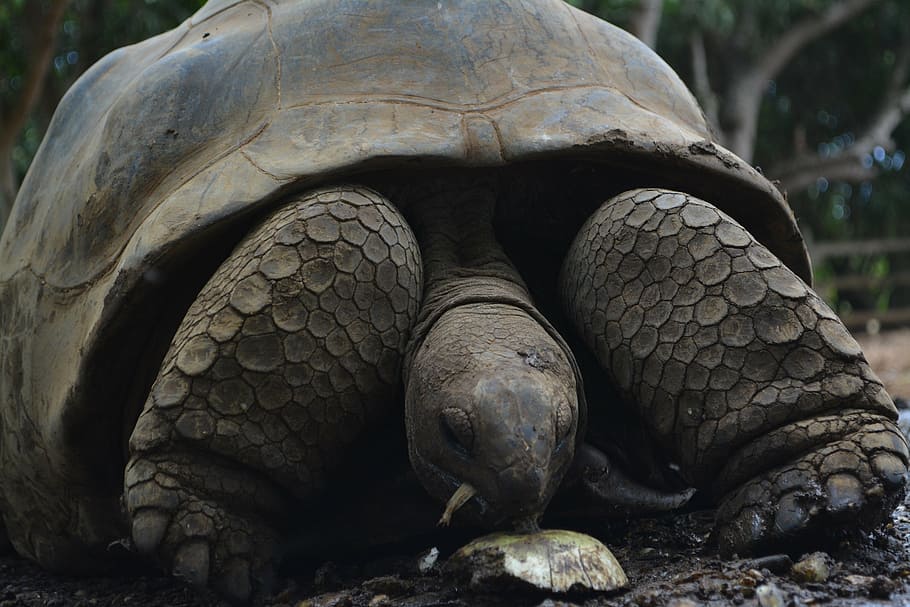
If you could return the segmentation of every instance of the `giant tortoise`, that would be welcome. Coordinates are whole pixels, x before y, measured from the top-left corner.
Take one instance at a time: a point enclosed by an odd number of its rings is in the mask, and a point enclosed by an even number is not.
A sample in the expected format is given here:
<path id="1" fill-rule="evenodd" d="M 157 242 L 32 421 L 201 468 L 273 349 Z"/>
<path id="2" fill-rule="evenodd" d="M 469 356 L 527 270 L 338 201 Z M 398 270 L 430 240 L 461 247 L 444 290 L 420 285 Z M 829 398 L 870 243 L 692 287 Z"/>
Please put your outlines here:
<path id="1" fill-rule="evenodd" d="M 289 537 L 321 532 L 327 523 L 309 509 L 342 487 L 355 507 L 358 485 L 383 474 L 385 449 L 406 448 L 413 472 L 444 518 L 489 528 L 533 530 L 556 493 L 587 499 L 586 511 L 671 502 L 687 486 L 717 506 L 717 537 L 724 552 L 745 554 L 811 543 L 823 532 L 873 527 L 883 521 L 904 492 L 909 454 L 890 399 L 841 322 L 810 288 L 810 264 L 792 213 L 775 185 L 714 141 L 696 102 L 672 70 L 635 38 L 558 0 L 416 0 L 211 0 L 183 26 L 102 58 L 65 95 L 27 176 L 0 244 L 0 510 L 14 549 L 49 568 L 77 571 L 107 566 L 117 540 L 185 578 L 239 601 L 266 586 Z"/>

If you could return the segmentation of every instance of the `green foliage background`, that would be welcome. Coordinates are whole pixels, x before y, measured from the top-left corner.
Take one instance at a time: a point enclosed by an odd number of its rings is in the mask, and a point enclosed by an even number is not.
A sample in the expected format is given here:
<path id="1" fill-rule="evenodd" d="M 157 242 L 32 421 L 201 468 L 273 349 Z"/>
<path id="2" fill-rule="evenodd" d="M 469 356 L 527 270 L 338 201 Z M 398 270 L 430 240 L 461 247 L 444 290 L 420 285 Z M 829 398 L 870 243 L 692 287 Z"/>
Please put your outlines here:
<path id="1" fill-rule="evenodd" d="M 910 37 L 910 3 L 905 0 L 885 0 L 808 46 L 767 86 L 762 102 L 754 160 L 758 167 L 772 167 L 794 154 L 794 148 L 802 144 L 822 157 L 837 156 L 862 133 L 885 101 L 884 97 L 894 68 Z M 705 39 L 710 79 L 717 93 L 748 64 L 755 61 L 798 21 L 815 16 L 838 0 L 665 0 L 656 49 L 691 87 L 693 75 L 691 53 L 688 42 L 695 30 Z M 805 235 L 815 241 L 903 238 L 910 234 L 910 120 L 905 119 L 892 134 L 893 149 L 881 147 L 868 150 L 862 161 L 878 169 L 878 177 L 857 183 L 837 182 L 820 175 L 815 185 L 802 192 L 790 192 L 789 200 Z M 817 282 L 822 285 L 823 295 L 844 315 L 854 309 L 878 309 L 910 305 L 910 289 L 905 285 L 888 284 L 886 277 L 910 269 L 910 253 L 892 253 L 827 259 L 815 267 Z M 569 0 L 573 4 L 622 26 L 628 24 L 640 0 Z M 884 280 L 878 288 L 841 291 L 823 285 L 836 275 L 870 275 Z M 747 10 L 754 14 L 751 27 L 743 27 Z"/>
<path id="2" fill-rule="evenodd" d="M 803 128 L 808 145 L 824 154 L 834 154 L 863 129 L 873 113 L 877 111 L 902 43 L 910 36 L 910 1 L 893 0 L 880 3 L 836 31 L 812 44 L 792 62 L 775 82 L 769 82 L 763 102 L 754 164 L 769 167 L 790 154 L 794 144 L 794 130 Z M 803 18 L 810 17 L 839 0 L 666 0 L 656 50 L 690 84 L 692 77 L 688 40 L 692 30 L 699 30 L 705 38 L 709 59 L 709 71 L 718 91 L 746 64 L 755 60 L 790 27 Z M 910 172 L 905 168 L 910 139 L 910 121 L 906 120 L 894 134 L 896 149 L 878 159 L 869 149 L 869 159 L 882 170 L 880 177 L 865 184 L 826 184 L 791 196 L 791 201 L 803 225 L 818 239 L 899 236 L 910 233 L 910 204 L 896 204 L 896 200 L 905 200 L 910 189 Z M 617 24 L 626 25 L 639 0 L 570 0 L 571 4 L 600 15 Z M 739 26 L 746 7 L 755 12 L 755 27 L 745 32 Z"/>
<path id="3" fill-rule="evenodd" d="M 54 60 L 41 101 L 34 111 L 13 152 L 16 171 L 21 179 L 37 149 L 59 99 L 79 75 L 104 55 L 117 48 L 137 42 L 172 28 L 191 15 L 204 4 L 204 0 L 72 0 L 67 9 L 60 31 Z M 30 24 L 43 13 L 48 0 L 0 0 L 0 116 L 10 108 L 21 89 L 28 61 L 29 37 L 33 29 Z"/>

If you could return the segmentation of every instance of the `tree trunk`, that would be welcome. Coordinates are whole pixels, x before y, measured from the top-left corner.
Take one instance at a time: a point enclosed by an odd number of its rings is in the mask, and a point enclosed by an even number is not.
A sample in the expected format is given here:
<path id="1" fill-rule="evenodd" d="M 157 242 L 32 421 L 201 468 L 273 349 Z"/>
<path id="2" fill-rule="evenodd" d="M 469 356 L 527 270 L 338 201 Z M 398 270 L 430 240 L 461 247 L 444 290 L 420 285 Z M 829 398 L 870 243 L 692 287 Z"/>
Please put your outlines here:
<path id="1" fill-rule="evenodd" d="M 0 183 L 0 235 L 2 235 L 5 226 L 6 220 L 9 216 L 16 195 L 17 185 L 10 151 L 6 151 L 0 150 Z"/>
<path id="2" fill-rule="evenodd" d="M 656 49 L 657 36 L 662 15 L 663 5 L 663 0 L 640 0 L 639 7 L 632 16 L 630 27 L 631 32 L 652 49 Z"/>
<path id="3" fill-rule="evenodd" d="M 831 4 L 821 12 L 796 23 L 776 40 L 753 65 L 743 67 L 738 78 L 733 81 L 725 91 L 726 104 L 721 113 L 721 128 L 726 146 L 749 163 L 753 159 L 759 112 L 763 95 L 768 82 L 776 77 L 802 49 L 818 38 L 838 28 L 880 0 L 841 0 Z"/>
<path id="4" fill-rule="evenodd" d="M 53 0 L 46 12 L 41 12 L 39 2 L 27 3 L 25 19 L 33 31 L 28 50 L 30 59 L 24 77 L 20 96 L 14 103 L 9 112 L 0 116 L 0 234 L 9 215 L 18 185 L 12 161 L 12 153 L 19 134 L 24 127 L 32 110 L 40 101 L 54 53 L 61 22 L 69 0 Z"/>

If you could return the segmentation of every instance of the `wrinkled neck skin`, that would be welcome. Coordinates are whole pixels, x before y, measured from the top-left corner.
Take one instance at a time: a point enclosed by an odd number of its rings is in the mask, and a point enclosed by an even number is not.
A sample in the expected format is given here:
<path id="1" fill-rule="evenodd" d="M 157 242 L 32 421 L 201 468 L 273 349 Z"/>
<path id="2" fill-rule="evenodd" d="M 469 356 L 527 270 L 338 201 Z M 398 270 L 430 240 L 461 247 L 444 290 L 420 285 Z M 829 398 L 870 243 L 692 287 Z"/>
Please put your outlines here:
<path id="1" fill-rule="evenodd" d="M 459 183 L 456 188 L 449 183 L 428 186 L 408 193 L 410 218 L 421 247 L 425 273 L 424 304 L 405 360 L 406 422 L 411 463 L 425 489 L 443 505 L 462 483 L 469 483 L 477 492 L 455 515 L 455 519 L 494 528 L 533 529 L 571 464 L 581 417 L 575 360 L 558 335 L 534 308 L 523 281 L 496 240 L 493 229 L 496 190 L 485 182 Z"/>

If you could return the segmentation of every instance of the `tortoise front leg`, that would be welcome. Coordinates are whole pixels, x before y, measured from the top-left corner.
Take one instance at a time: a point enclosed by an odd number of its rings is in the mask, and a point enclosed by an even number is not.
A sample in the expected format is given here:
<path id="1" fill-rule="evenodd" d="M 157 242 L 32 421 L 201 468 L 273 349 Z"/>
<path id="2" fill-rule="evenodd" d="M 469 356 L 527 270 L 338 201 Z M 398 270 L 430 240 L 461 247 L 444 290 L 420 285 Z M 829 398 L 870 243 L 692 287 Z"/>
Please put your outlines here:
<path id="1" fill-rule="evenodd" d="M 906 442 L 894 424 L 896 413 L 893 404 L 841 322 L 815 293 L 733 220 L 708 203 L 680 193 L 656 190 L 635 190 L 608 200 L 584 225 L 567 255 L 561 278 L 566 310 L 580 334 L 626 399 L 636 406 L 659 443 L 665 445 L 688 481 L 719 499 L 718 519 L 721 548 L 728 553 L 795 547 L 794 539 L 810 541 L 834 528 L 871 527 L 883 521 L 906 489 L 908 453 Z"/>
<path id="2" fill-rule="evenodd" d="M 398 407 L 400 360 L 420 299 L 421 263 L 415 239 L 401 215 L 377 193 L 363 188 L 337 187 L 311 192 L 271 215 L 239 244 L 196 298 L 177 333 L 130 440 L 131 457 L 125 473 L 125 493 L 134 544 L 140 552 L 154 555 L 170 570 L 197 586 L 211 586 L 230 599 L 244 602 L 254 591 L 266 589 L 277 560 L 280 534 L 287 530 L 296 504 L 318 495 L 353 443 L 372 421 Z"/>

